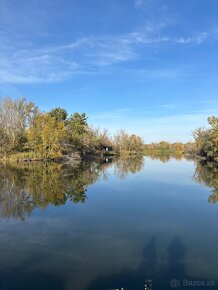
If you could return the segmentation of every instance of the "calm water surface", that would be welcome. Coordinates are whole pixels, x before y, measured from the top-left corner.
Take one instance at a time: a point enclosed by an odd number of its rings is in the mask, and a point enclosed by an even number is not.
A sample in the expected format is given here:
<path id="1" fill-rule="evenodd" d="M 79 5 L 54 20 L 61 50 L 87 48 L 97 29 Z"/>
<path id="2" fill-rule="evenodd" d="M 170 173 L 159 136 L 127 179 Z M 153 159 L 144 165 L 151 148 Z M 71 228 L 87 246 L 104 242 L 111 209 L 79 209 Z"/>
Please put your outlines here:
<path id="1" fill-rule="evenodd" d="M 100 290 L 117 289 L 132 290 L 145 289 L 145 282 L 150 290 L 171 290 L 176 282 L 172 279 L 180 280 L 181 289 L 218 289 L 218 169 L 215 164 L 202 164 L 183 159 L 155 158 L 144 157 L 117 161 L 110 163 L 95 163 L 84 164 L 78 169 L 68 168 L 59 164 L 32 164 L 0 165 L 0 290 Z M 183 281 L 201 281 L 199 286 L 187 286 Z M 152 280 L 152 284 L 147 280 Z"/>

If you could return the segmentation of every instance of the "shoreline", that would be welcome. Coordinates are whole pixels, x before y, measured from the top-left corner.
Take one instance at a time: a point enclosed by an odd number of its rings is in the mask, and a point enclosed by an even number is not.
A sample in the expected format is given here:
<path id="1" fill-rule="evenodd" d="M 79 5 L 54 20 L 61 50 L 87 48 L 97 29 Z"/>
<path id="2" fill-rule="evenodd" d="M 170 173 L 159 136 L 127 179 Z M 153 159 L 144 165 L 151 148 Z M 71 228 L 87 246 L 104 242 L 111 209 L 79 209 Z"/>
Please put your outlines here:
<path id="1" fill-rule="evenodd" d="M 69 156 L 66 155 L 62 156 L 58 156 L 53 158 L 37 157 L 30 157 L 26 156 L 29 154 L 22 156 L 22 154 L 17 154 L 6 157 L 0 158 L 0 163 L 14 163 L 12 162 L 19 163 L 56 163 L 71 164 L 75 163 L 79 164 L 84 161 L 94 161 L 94 160 L 98 161 L 103 160 L 109 158 L 109 159 L 114 158 L 124 158 L 142 156 L 172 156 L 172 157 L 177 155 L 195 160 L 205 162 L 213 162 L 218 163 L 218 158 L 208 158 L 195 154 L 183 152 L 163 152 L 157 151 L 141 152 L 137 152 L 133 151 L 135 152 L 107 152 L 87 154 L 71 161 L 69 160 Z"/>

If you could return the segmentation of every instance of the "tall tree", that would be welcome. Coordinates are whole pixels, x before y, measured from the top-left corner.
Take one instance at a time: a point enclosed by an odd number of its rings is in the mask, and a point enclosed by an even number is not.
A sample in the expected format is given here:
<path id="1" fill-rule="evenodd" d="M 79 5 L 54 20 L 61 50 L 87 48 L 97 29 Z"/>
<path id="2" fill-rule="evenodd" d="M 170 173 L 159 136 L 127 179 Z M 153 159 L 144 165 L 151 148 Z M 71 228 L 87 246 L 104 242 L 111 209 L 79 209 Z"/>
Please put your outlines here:
<path id="1" fill-rule="evenodd" d="M 87 151 L 89 151 L 93 150 L 94 140 L 95 135 L 88 125 L 87 120 L 88 118 L 85 113 L 80 114 L 76 112 L 69 118 L 67 127 L 68 131 L 69 143 L 73 146 L 73 150 L 81 152 L 81 154 L 83 154 Z"/>
<path id="2" fill-rule="evenodd" d="M 25 98 L 18 100 L 12 100 L 9 96 L 0 101 L 0 134 L 1 138 L 0 147 L 2 153 L 6 154 L 10 152 L 20 151 L 24 150 L 25 145 L 26 141 L 26 128 L 28 128 L 36 115 L 38 114 L 38 109 L 33 102 L 27 102 Z"/>
<path id="3" fill-rule="evenodd" d="M 67 135 L 66 132 L 66 128 L 64 122 L 57 121 L 55 117 L 52 117 L 48 114 L 39 114 L 31 125 L 28 131 L 28 139 L 29 149 L 41 157 L 46 158 L 52 158 L 61 157 L 64 149 L 63 145 Z"/>

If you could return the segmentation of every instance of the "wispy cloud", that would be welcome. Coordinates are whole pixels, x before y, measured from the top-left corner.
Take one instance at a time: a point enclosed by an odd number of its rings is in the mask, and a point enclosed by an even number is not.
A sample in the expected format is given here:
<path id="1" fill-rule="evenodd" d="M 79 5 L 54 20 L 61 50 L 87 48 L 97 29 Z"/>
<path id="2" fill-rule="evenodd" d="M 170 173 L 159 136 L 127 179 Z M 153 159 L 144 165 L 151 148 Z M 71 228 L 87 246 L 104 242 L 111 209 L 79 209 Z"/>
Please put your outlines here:
<path id="1" fill-rule="evenodd" d="M 134 3 L 135 7 L 144 9 L 148 8 L 148 7 L 151 3 L 152 0 L 135 0 L 135 1 Z"/>
<path id="2" fill-rule="evenodd" d="M 218 37 L 217 29 L 210 32 L 203 32 L 186 37 L 181 36 L 176 38 L 171 36 L 167 33 L 168 23 L 159 21 L 161 22 L 148 22 L 143 26 L 134 31 L 128 33 L 112 35 L 88 36 L 65 44 L 59 45 L 35 47 L 27 43 L 22 44 L 10 38 L 3 31 L 1 35 L 0 58 L 1 56 L 0 67 L 0 79 L 1 83 L 33 83 L 56 82 L 68 80 L 77 75 L 82 74 L 96 73 L 98 69 L 120 64 L 131 61 L 143 59 L 153 52 L 154 48 L 161 48 L 162 45 L 175 43 L 177 45 L 193 44 L 198 45 L 210 38 Z M 175 75 L 176 71 L 157 69 L 152 71 L 147 69 L 143 71 L 144 76 L 151 77 L 161 78 Z M 143 3 L 147 1 L 138 1 L 138 5 Z"/>
<path id="3" fill-rule="evenodd" d="M 126 68 L 126 71 L 129 75 L 136 76 L 139 81 L 142 79 L 142 80 L 147 79 L 170 79 L 172 80 L 180 78 L 185 78 L 190 77 L 190 71 L 189 73 L 185 71 L 185 68 L 180 68 L 168 67 L 166 68 L 159 68 L 139 69 L 135 69 L 127 70 Z"/>
<path id="4" fill-rule="evenodd" d="M 169 109 L 175 109 L 176 107 L 176 105 L 174 104 L 164 104 L 163 107 Z"/>
<path id="5" fill-rule="evenodd" d="M 55 82 L 65 80 L 71 76 L 73 72 L 79 72 L 79 67 L 76 63 L 68 61 L 58 56 L 54 56 L 50 54 L 44 54 L 40 55 L 22 52 L 21 52 L 14 56 L 8 56 L 1 60 L 0 65 L 0 78 L 1 82 L 6 83 L 32 83 Z"/>
<path id="6" fill-rule="evenodd" d="M 196 34 L 190 37 L 181 37 L 175 40 L 175 42 L 182 44 L 192 43 L 193 44 L 200 44 L 207 40 L 206 39 L 211 37 L 212 36 L 216 37 L 217 35 L 217 33 L 216 32 L 212 33 L 205 32 L 201 32 L 201 33 Z"/>
<path id="7" fill-rule="evenodd" d="M 149 24 L 137 31 L 120 35 L 109 35 L 103 36 L 82 38 L 67 44 L 47 47 L 33 48 L 25 45 L 23 48 L 16 44 L 12 41 L 8 41 L 7 37 L 2 37 L 1 51 L 0 72 L 1 82 L 10 83 L 28 83 L 51 82 L 63 81 L 70 78 L 75 75 L 92 71 L 99 67 L 103 67 L 132 60 L 139 57 L 138 50 L 140 46 L 148 46 L 155 45 L 157 42 L 164 41 L 159 38 L 157 40 L 157 34 L 164 28 L 164 24 L 154 25 Z"/>

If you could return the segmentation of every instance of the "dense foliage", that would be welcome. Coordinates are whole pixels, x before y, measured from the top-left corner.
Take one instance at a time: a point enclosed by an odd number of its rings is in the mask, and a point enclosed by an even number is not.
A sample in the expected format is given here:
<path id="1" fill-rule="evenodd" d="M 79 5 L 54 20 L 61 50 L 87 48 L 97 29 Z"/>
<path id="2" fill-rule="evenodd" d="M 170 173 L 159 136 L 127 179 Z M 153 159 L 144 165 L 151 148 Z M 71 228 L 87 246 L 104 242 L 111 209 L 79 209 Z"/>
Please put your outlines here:
<path id="1" fill-rule="evenodd" d="M 92 144 L 92 149 L 96 148 L 100 145 L 100 141 L 97 135 L 89 127 L 87 123 L 87 116 L 84 114 L 75 113 L 69 117 L 65 109 L 60 108 L 56 108 L 47 113 L 42 112 L 31 102 L 27 102 L 25 98 L 18 100 L 13 100 L 8 97 L 2 100 L 0 106 L 0 154 L 7 157 L 9 155 L 15 154 L 29 158 L 49 159 L 61 157 L 65 154 L 72 152 L 79 151 L 81 154 L 90 149 Z"/>
<path id="2" fill-rule="evenodd" d="M 87 114 L 76 112 L 69 116 L 65 109 L 59 107 L 55 108 L 48 112 L 41 112 L 37 106 L 32 102 L 28 102 L 25 98 L 13 100 L 8 96 L 0 101 L 0 158 L 7 158 L 35 160 L 54 159 L 66 157 L 73 162 L 81 158 L 86 155 L 100 153 L 107 151 L 110 146 L 115 153 L 123 155 L 150 153 L 182 153 L 186 152 L 200 156 L 205 159 L 218 160 L 218 117 L 212 117 L 208 118 L 210 129 L 199 128 L 194 131 L 193 136 L 196 142 L 183 144 L 182 142 L 171 143 L 164 141 L 158 143 L 144 144 L 143 139 L 135 134 L 129 134 L 123 130 L 118 131 L 112 139 L 107 130 L 95 129 L 89 126 Z"/>
<path id="3" fill-rule="evenodd" d="M 208 122 L 211 128 L 207 129 L 201 128 L 196 129 L 193 133 L 193 136 L 195 140 L 195 149 L 198 155 L 201 156 L 206 159 L 210 160 L 218 160 L 218 118 L 213 116 L 208 118 Z"/>
<path id="4" fill-rule="evenodd" d="M 48 112 L 41 112 L 33 102 L 27 102 L 25 98 L 13 100 L 9 97 L 5 97 L 0 104 L 0 156 L 5 158 L 24 159 L 32 160 L 51 159 L 66 157 L 74 161 L 88 154 L 95 154 L 104 151 L 108 145 L 118 152 L 127 150 L 137 152 L 143 150 L 143 142 L 141 138 L 133 134 L 129 135 L 123 131 L 118 132 L 114 139 L 110 138 L 107 130 L 102 130 L 91 128 L 88 123 L 88 118 L 86 114 L 76 112 L 69 116 L 65 109 L 59 107 L 55 108 Z"/>

